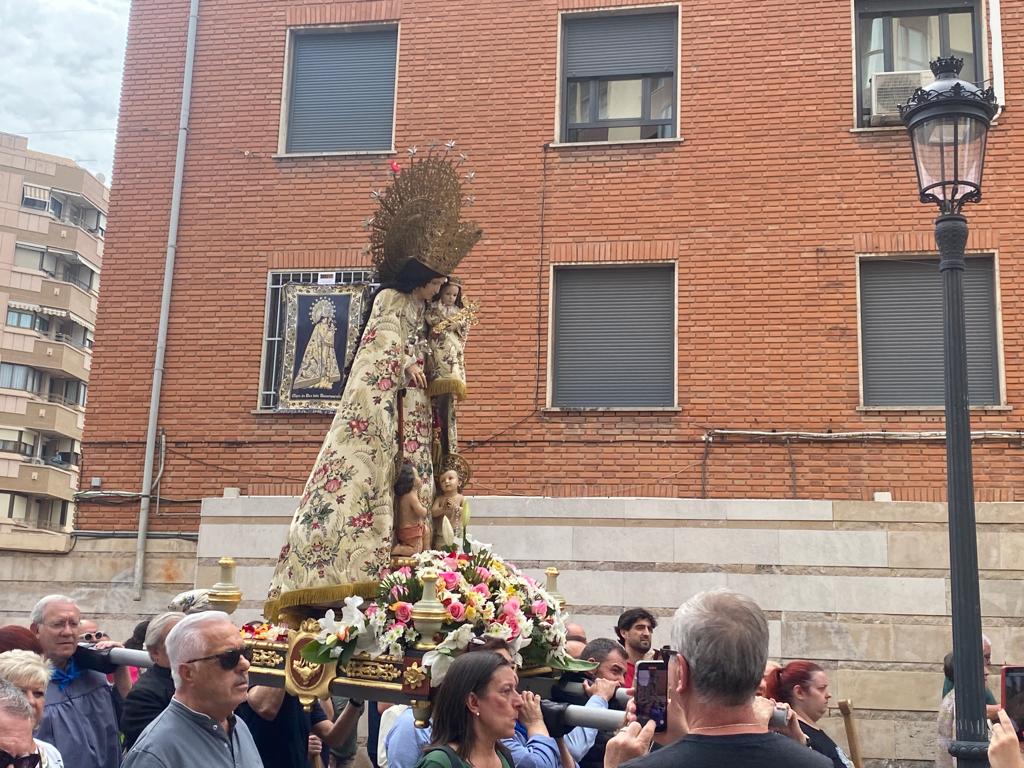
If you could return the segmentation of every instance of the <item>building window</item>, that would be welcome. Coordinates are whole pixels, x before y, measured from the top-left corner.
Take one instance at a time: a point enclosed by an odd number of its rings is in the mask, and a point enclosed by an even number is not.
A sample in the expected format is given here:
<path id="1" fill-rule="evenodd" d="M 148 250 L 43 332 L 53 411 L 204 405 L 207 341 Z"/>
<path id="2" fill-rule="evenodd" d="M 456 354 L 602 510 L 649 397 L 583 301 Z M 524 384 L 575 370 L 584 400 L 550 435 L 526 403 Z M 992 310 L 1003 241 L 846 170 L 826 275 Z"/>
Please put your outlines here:
<path id="1" fill-rule="evenodd" d="M 864 406 L 944 406 L 944 362 L 943 358 L 942 281 L 937 260 L 910 258 L 906 260 L 864 259 L 860 261 L 860 300 Z M 995 300 L 994 264 L 992 256 L 970 256 L 964 276 L 969 397 L 972 406 L 1000 405 L 1000 393 Z"/>
<path id="2" fill-rule="evenodd" d="M 35 319 L 33 313 L 12 309 L 8 309 L 6 322 L 7 326 L 29 329 L 33 328 Z"/>
<path id="3" fill-rule="evenodd" d="M 22 365 L 6 363 L 0 363 L 0 388 L 16 389 L 31 392 L 38 392 L 42 378 L 42 374 L 34 368 Z"/>
<path id="4" fill-rule="evenodd" d="M 669 11 L 563 15 L 562 82 L 562 142 L 613 142 L 676 137 L 676 122 L 678 45 L 677 41 L 678 21 L 677 10 Z"/>
<path id="5" fill-rule="evenodd" d="M 373 25 L 311 30 L 291 30 L 290 63 L 286 102 L 286 137 L 284 149 L 286 153 L 358 152 L 387 152 L 393 150 L 393 133 L 398 33 L 397 27 Z"/>
<path id="6" fill-rule="evenodd" d="M 906 101 L 916 88 L 934 81 L 929 63 L 938 56 L 963 58 L 962 80 L 978 83 L 983 79 L 981 57 L 982 44 L 977 0 L 856 0 L 857 24 L 856 33 L 858 81 L 857 94 L 858 126 L 901 125 L 897 105 Z"/>
<path id="7" fill-rule="evenodd" d="M 372 269 L 341 269 L 336 271 L 317 271 L 273 272 L 269 274 L 260 398 L 259 405 L 260 410 L 276 410 L 278 405 L 284 355 L 286 323 L 285 311 L 286 307 L 284 286 L 291 283 L 340 285 L 353 284 L 370 284 L 373 277 Z"/>
<path id="8" fill-rule="evenodd" d="M 673 265 L 653 265 L 556 267 L 554 271 L 551 370 L 551 406 L 558 408 L 642 408 L 673 407 L 675 403 L 675 335 L 676 327 L 675 270 Z"/>
<path id="9" fill-rule="evenodd" d="M 32 185 L 24 184 L 23 187 L 22 207 L 35 210 L 48 211 L 50 196 L 50 190 Z"/>

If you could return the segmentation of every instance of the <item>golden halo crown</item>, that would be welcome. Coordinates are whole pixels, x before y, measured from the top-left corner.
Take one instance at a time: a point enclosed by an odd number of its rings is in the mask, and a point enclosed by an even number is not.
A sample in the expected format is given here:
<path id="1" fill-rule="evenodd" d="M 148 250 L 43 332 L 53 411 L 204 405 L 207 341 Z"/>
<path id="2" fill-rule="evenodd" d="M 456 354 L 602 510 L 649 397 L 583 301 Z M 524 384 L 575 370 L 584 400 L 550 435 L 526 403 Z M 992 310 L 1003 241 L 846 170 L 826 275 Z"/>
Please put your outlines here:
<path id="1" fill-rule="evenodd" d="M 450 275 L 483 234 L 477 224 L 462 219 L 462 206 L 472 204 L 472 197 L 463 196 L 463 181 L 470 182 L 474 174 L 460 171 L 465 159 L 464 155 L 453 156 L 454 142 L 448 142 L 440 149 L 432 148 L 425 156 L 419 157 L 415 147 L 409 150 L 410 161 L 404 169 L 392 160 L 392 182 L 385 191 L 373 193 L 379 204 L 376 214 L 367 222 L 370 228 L 369 250 L 380 281 L 386 283 L 394 279 L 412 258 L 440 275 Z"/>

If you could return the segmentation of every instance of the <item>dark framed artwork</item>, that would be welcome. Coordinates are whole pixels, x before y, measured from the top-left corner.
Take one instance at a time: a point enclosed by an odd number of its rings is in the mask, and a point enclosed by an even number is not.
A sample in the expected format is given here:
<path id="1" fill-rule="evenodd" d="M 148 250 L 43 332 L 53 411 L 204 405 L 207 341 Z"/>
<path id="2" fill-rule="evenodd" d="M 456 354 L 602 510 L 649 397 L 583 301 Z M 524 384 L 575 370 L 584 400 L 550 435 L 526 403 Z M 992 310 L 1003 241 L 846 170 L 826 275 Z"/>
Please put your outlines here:
<path id="1" fill-rule="evenodd" d="M 350 367 L 358 344 L 365 303 L 371 286 L 365 284 L 317 285 L 292 283 L 283 287 L 285 294 L 285 333 L 283 361 L 278 410 L 299 410 L 332 411 L 337 408 L 344 390 L 347 372 Z"/>

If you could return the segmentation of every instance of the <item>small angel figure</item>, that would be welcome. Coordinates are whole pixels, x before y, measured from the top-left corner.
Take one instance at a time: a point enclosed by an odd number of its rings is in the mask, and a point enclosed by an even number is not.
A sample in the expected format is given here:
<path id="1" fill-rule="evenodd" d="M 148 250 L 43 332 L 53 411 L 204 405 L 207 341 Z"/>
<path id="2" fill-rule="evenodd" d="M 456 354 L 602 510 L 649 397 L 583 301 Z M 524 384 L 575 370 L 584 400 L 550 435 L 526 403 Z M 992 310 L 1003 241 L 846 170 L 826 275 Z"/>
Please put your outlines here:
<path id="1" fill-rule="evenodd" d="M 468 479 L 469 471 L 468 463 L 456 454 L 449 454 L 442 465 L 438 483 L 441 493 L 435 499 L 431 507 L 431 513 L 434 523 L 434 533 L 433 548 L 447 550 L 464 543 L 469 516 L 468 502 L 462 492 Z"/>
<path id="2" fill-rule="evenodd" d="M 394 486 L 394 494 L 396 506 L 396 542 L 392 548 L 392 555 L 397 556 L 411 556 L 429 548 L 429 529 L 426 522 L 428 512 L 421 502 L 419 496 L 422 481 L 413 465 L 407 461 L 402 465 Z"/>
<path id="3" fill-rule="evenodd" d="M 450 278 L 427 308 L 425 318 L 430 329 L 428 340 L 430 349 L 428 378 L 429 382 L 428 395 L 435 398 L 451 397 L 458 401 L 465 399 L 467 392 L 465 362 L 465 347 L 470 327 L 477 323 L 476 311 L 478 307 L 471 302 L 463 303 L 462 286 L 456 279 Z"/>

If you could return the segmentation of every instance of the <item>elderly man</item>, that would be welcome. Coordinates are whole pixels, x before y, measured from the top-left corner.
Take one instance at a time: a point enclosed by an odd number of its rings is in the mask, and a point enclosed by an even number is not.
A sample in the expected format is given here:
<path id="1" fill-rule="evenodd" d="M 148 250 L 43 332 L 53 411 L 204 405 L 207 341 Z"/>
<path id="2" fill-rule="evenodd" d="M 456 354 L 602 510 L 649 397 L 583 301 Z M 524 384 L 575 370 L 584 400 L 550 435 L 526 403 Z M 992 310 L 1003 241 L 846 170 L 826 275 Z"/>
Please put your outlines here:
<path id="1" fill-rule="evenodd" d="M 38 731 L 39 738 L 52 744 L 78 768 L 115 768 L 120 764 L 121 752 L 114 701 L 115 694 L 104 675 L 95 671 L 80 668 L 73 657 L 76 651 L 80 621 L 80 611 L 74 600 L 62 595 L 50 595 L 41 599 L 32 610 L 30 628 L 36 635 L 43 650 L 43 656 L 53 664 L 55 671 L 47 688 L 44 715 Z M 126 693 L 130 686 L 127 668 L 120 668 L 115 676 L 116 685 Z M 96 644 L 97 651 L 121 645 L 108 640 Z"/>
<path id="2" fill-rule="evenodd" d="M 247 726 L 233 714 L 236 707 L 247 698 L 250 651 L 246 648 L 238 630 L 223 612 L 209 611 L 186 616 L 166 636 L 165 647 L 176 691 L 169 705 L 146 729 L 125 758 L 125 768 L 171 768 L 177 766 L 202 766 L 206 768 L 264 768 Z"/>
<path id="3" fill-rule="evenodd" d="M 574 658 L 581 658 L 581 654 L 588 642 L 586 632 L 582 625 L 572 622 L 566 622 L 565 626 L 566 634 L 566 643 L 565 645 L 567 653 Z"/>
<path id="4" fill-rule="evenodd" d="M 142 732 L 169 704 L 175 691 L 165 644 L 166 637 L 173 628 L 185 615 L 177 612 L 166 612 L 150 621 L 145 636 L 145 648 L 155 664 L 140 677 L 125 699 L 121 719 L 121 729 L 124 734 L 124 745 L 126 750 L 130 750 Z"/>
<path id="5" fill-rule="evenodd" d="M 631 768 L 798 768 L 832 768 L 831 760 L 780 734 L 767 731 L 767 721 L 771 707 L 764 713 L 755 706 L 755 693 L 763 675 L 768 649 L 768 626 L 764 614 L 752 599 L 726 589 L 697 594 L 679 608 L 674 617 L 671 636 L 673 652 L 669 653 L 670 728 L 685 735 L 662 749 L 626 763 Z M 624 748 L 639 729 L 634 723 L 625 734 L 608 743 L 605 766 L 615 766 L 627 752 Z M 644 734 L 648 747 L 654 724 L 648 722 Z"/>
<path id="6" fill-rule="evenodd" d="M 0 766 L 39 765 L 38 758 L 33 760 L 37 755 L 37 746 L 32 737 L 33 717 L 31 706 L 22 692 L 10 682 L 0 679 Z"/>

